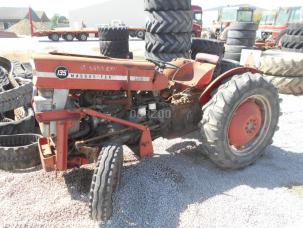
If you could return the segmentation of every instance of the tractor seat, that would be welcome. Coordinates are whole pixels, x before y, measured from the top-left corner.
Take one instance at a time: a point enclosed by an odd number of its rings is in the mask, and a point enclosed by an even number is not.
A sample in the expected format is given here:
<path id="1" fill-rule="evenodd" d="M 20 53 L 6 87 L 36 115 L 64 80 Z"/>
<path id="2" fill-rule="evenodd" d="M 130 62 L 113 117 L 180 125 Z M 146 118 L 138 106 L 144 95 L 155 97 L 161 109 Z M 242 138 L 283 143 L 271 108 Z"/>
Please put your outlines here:
<path id="1" fill-rule="evenodd" d="M 220 58 L 218 57 L 220 56 L 209 54 L 203 53 L 199 53 L 196 55 L 196 59 L 195 60 L 202 63 L 208 63 L 212 64 L 217 65 Z"/>
<path id="2" fill-rule="evenodd" d="M 217 59 L 213 58 L 209 58 L 208 59 L 206 55 L 204 59 L 202 55 L 200 60 L 193 61 L 188 63 L 184 65 L 172 75 L 171 79 L 173 79 L 175 83 L 180 84 L 187 87 L 193 87 L 197 89 L 199 89 L 203 88 L 207 85 L 209 84 L 212 79 L 213 73 L 216 66 L 215 62 L 218 62 L 218 57 Z M 209 63 L 210 60 L 212 60 L 212 63 Z M 216 57 L 218 56 L 213 56 Z"/>

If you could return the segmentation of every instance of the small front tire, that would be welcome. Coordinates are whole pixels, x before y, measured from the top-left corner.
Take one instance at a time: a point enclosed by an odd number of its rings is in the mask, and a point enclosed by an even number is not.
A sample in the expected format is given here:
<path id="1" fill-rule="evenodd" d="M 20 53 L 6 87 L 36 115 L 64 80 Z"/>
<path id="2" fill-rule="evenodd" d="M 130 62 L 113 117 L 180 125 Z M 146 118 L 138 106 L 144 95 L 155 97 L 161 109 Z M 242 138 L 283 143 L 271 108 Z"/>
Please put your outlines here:
<path id="1" fill-rule="evenodd" d="M 117 190 L 120 181 L 121 173 L 123 162 L 123 147 L 119 145 L 109 145 L 102 148 L 97 162 L 92 181 L 91 185 L 90 196 L 90 215 L 93 220 L 100 221 L 105 221 L 109 220 L 112 215 L 113 208 L 112 203 L 112 197 L 113 193 Z"/>

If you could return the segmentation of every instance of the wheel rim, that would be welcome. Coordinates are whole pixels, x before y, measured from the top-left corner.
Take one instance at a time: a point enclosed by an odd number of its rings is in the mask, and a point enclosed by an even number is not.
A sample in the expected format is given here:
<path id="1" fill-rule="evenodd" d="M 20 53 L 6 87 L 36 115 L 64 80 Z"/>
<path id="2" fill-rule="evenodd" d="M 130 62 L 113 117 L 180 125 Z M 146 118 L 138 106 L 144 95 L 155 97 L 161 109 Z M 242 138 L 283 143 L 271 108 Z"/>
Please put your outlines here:
<path id="1" fill-rule="evenodd" d="M 137 35 L 139 38 L 143 38 L 144 36 L 144 32 L 140 31 L 138 31 Z"/>
<path id="2" fill-rule="evenodd" d="M 70 34 L 68 34 L 67 33 L 66 38 L 68 41 L 72 41 L 74 37 Z"/>
<path id="3" fill-rule="evenodd" d="M 58 41 L 59 40 L 59 36 L 57 34 L 53 34 L 52 37 L 52 38 L 54 41 Z"/>
<path id="4" fill-rule="evenodd" d="M 82 34 L 80 37 L 80 38 L 82 41 L 86 40 L 86 35 Z"/>
<path id="5" fill-rule="evenodd" d="M 242 156 L 247 155 L 253 153 L 264 140 L 270 128 L 272 110 L 269 102 L 267 98 L 263 96 L 258 95 L 254 95 L 241 102 L 235 110 L 229 123 L 228 132 L 227 139 L 228 137 L 228 143 L 231 150 L 234 154 Z"/>

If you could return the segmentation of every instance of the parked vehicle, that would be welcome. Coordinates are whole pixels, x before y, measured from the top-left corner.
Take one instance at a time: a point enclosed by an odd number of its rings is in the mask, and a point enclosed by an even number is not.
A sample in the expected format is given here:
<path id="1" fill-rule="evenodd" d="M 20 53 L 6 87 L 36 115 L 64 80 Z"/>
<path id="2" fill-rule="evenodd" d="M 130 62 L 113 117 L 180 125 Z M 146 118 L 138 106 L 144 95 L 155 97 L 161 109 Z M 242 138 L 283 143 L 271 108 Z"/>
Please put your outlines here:
<path id="1" fill-rule="evenodd" d="M 218 11 L 218 17 L 217 21 L 215 21 L 212 27 L 212 29 L 210 33 L 210 38 L 219 38 L 222 33 L 223 33 L 225 29 L 229 27 L 231 23 L 236 22 L 253 22 L 255 9 L 254 7 L 225 7 Z"/>
<path id="2" fill-rule="evenodd" d="M 102 57 L 56 53 L 46 55 L 39 55 L 34 58 L 36 72 L 34 81 L 37 92 L 34 98 L 35 115 L 39 123 L 43 137 L 39 139 L 39 147 L 42 166 L 47 171 L 57 170 L 62 171 L 67 169 L 96 161 L 96 166 L 91 185 L 90 198 L 90 215 L 93 220 L 108 220 L 113 213 L 112 196 L 118 189 L 122 169 L 124 144 L 130 147 L 141 157 L 153 156 L 152 140 L 158 137 L 178 137 L 199 128 L 203 150 L 215 164 L 224 169 L 241 169 L 253 163 L 264 154 L 266 147 L 271 144 L 280 114 L 278 93 L 273 85 L 263 79 L 258 70 L 246 67 L 223 68 L 214 76 L 220 60 L 218 56 L 198 53 L 195 60 L 181 58 L 168 62 L 152 59 L 145 61 L 110 59 Z"/>
<path id="3" fill-rule="evenodd" d="M 61 38 L 66 41 L 72 41 L 76 39 L 80 41 L 86 41 L 88 37 L 92 36 L 98 38 L 98 29 L 96 28 L 88 29 L 90 28 L 72 29 L 64 29 L 39 31 L 35 31 L 32 19 L 31 8 L 29 11 L 31 27 L 31 35 L 37 37 L 47 37 L 53 41 L 59 41 Z M 141 17 L 142 14 L 132 14 L 132 17 L 136 17 L 138 16 L 137 20 L 140 23 L 133 25 L 124 20 L 130 16 L 128 14 L 122 22 L 125 25 L 129 28 L 129 33 L 131 37 L 137 37 L 141 39 L 145 39 L 145 17 L 143 16 Z M 193 19 L 192 34 L 193 37 L 201 37 L 202 27 L 202 7 L 194 5 L 192 7 L 192 15 Z M 111 21 L 116 21 L 116 18 L 112 16 Z M 143 9 L 139 8 L 137 10 L 143 11 Z M 98 12 L 101 14 L 103 12 Z"/>
<path id="4" fill-rule="evenodd" d="M 299 6 L 297 7 L 281 7 L 277 10 L 268 12 L 264 14 L 260 22 L 259 28 L 257 32 L 257 37 L 262 39 L 265 40 L 269 38 L 271 38 L 277 41 L 277 43 L 280 39 L 286 32 L 285 30 L 291 25 L 293 25 L 299 23 L 303 23 L 303 7 Z"/>

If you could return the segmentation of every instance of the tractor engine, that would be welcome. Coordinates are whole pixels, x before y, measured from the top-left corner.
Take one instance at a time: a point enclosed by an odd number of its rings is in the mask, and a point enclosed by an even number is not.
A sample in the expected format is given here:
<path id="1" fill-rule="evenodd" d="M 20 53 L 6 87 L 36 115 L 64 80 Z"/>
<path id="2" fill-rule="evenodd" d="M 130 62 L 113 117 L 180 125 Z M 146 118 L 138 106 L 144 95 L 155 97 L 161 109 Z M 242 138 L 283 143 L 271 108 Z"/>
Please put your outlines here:
<path id="1" fill-rule="evenodd" d="M 70 110 L 80 108 L 89 108 L 101 113 L 129 121 L 149 126 L 153 138 L 159 137 L 191 130 L 196 127 L 202 115 L 200 107 L 196 101 L 196 96 L 190 92 L 183 92 L 174 94 L 168 89 L 159 92 L 143 91 L 136 91 L 130 92 L 130 96 L 128 96 L 128 91 L 106 91 L 84 90 L 60 90 L 38 89 L 38 96 L 34 96 L 34 103 L 36 112 L 58 111 L 66 109 Z M 69 138 L 75 140 L 103 135 L 107 135 L 125 129 L 124 126 L 105 120 L 98 118 L 87 116 L 88 117 L 82 118 L 80 122 L 69 129 Z M 56 122 L 40 123 L 40 127 L 42 134 L 46 137 L 56 137 Z M 125 137 L 125 141 L 129 142 L 139 138 L 139 131 L 134 130 L 130 132 L 129 137 Z"/>

